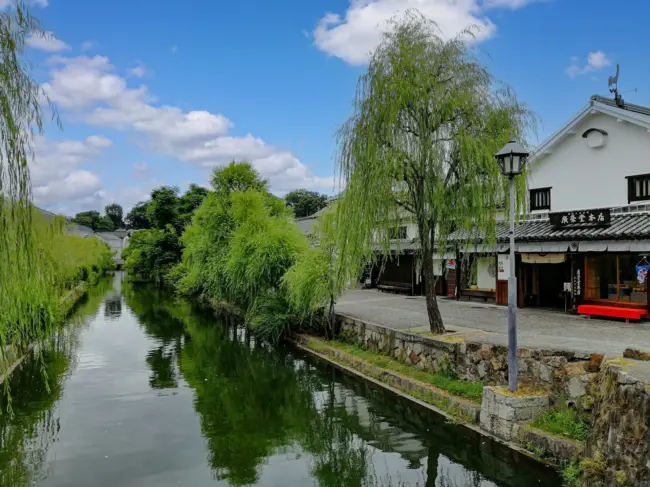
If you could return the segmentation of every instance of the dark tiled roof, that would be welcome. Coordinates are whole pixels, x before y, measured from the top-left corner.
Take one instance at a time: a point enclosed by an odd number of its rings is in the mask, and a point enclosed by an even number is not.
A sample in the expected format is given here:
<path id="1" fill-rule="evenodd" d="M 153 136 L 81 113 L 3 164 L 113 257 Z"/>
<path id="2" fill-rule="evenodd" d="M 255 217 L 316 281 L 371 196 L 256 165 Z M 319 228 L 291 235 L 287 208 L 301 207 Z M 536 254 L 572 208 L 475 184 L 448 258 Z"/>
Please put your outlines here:
<path id="1" fill-rule="evenodd" d="M 618 106 L 614 99 L 607 98 L 597 95 L 592 96 L 592 100 L 599 102 L 612 107 L 619 108 L 644 115 L 650 116 L 650 107 L 647 107 L 624 102 L 623 106 Z"/>
<path id="2" fill-rule="evenodd" d="M 610 225 L 606 227 L 596 227 L 588 225 L 576 225 L 569 228 L 557 229 L 553 227 L 549 221 L 530 221 L 522 223 L 515 228 L 515 237 L 519 242 L 526 241 L 557 241 L 580 240 L 614 240 L 623 239 L 627 240 L 644 239 L 650 239 L 650 214 L 629 214 L 627 215 L 612 215 Z M 509 237 L 509 226 L 507 222 L 498 222 L 496 232 L 496 239 L 500 242 L 507 242 Z M 450 237 L 450 240 L 457 241 L 467 240 L 468 233 L 464 230 L 454 232 Z M 479 235 L 478 240 L 484 239 L 484 235 Z"/>

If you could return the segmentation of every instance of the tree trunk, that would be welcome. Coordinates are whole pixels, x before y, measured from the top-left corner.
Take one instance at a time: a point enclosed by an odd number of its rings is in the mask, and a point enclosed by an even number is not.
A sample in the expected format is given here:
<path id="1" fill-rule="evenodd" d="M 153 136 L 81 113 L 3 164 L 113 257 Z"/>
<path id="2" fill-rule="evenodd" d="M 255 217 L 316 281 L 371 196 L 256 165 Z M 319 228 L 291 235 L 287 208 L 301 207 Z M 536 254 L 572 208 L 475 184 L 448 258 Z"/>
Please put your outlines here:
<path id="1" fill-rule="evenodd" d="M 423 255 L 423 261 L 425 284 L 426 304 L 430 327 L 430 331 L 435 334 L 441 334 L 445 333 L 445 329 L 440 311 L 438 305 L 435 291 L 436 285 L 436 278 L 434 274 L 433 263 L 433 252 L 424 250 Z"/>

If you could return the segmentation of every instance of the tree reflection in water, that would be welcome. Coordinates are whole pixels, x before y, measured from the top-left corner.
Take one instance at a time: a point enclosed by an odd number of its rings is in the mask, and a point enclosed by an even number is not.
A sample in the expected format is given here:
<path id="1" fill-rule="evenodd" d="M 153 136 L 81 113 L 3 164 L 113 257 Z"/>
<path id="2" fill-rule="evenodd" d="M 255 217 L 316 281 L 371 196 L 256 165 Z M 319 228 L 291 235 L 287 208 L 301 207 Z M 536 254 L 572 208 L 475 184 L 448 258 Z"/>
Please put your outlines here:
<path id="1" fill-rule="evenodd" d="M 65 377 L 75 366 L 75 353 L 79 345 L 79 335 L 92 317 L 96 316 L 103 298 L 112 287 L 112 278 L 107 277 L 89 290 L 88 294 L 80 301 L 69 318 L 66 326 L 59 329 L 36 348 L 41 352 L 33 352 L 10 377 L 0 395 L 0 409 L 3 413 L 0 417 L 0 487 L 23 487 L 30 486 L 42 475 L 49 446 L 56 440 L 59 429 L 59 418 L 55 405 L 62 395 Z"/>
<path id="2" fill-rule="evenodd" d="M 296 351 L 259 343 L 230 316 L 217 317 L 199 312 L 183 300 L 170 300 L 169 296 L 149 288 L 126 286 L 124 290 L 128 306 L 137 314 L 145 332 L 156 340 L 156 346 L 149 351 L 146 358 L 151 370 L 151 388 L 178 387 L 183 380 L 194 390 L 194 405 L 207 446 L 209 465 L 216 479 L 225 480 L 231 485 L 249 485 L 258 483 L 264 465 L 275 455 L 301 457 L 308 463 L 311 476 L 320 487 L 393 487 L 410 485 L 424 487 L 484 487 L 526 485 L 530 478 L 521 484 L 515 479 L 519 475 L 509 464 L 510 459 L 493 460 L 494 452 L 480 449 L 486 442 L 473 433 L 446 423 L 444 418 L 433 419 L 430 411 L 420 420 L 412 407 L 332 368 L 305 358 Z M 399 453 L 401 470 L 408 464 L 410 484 L 403 480 L 393 466 L 372 465 L 376 458 L 386 459 L 389 452 Z M 504 480 L 494 483 L 478 472 L 484 472 Z M 538 472 L 525 466 L 532 476 Z"/>

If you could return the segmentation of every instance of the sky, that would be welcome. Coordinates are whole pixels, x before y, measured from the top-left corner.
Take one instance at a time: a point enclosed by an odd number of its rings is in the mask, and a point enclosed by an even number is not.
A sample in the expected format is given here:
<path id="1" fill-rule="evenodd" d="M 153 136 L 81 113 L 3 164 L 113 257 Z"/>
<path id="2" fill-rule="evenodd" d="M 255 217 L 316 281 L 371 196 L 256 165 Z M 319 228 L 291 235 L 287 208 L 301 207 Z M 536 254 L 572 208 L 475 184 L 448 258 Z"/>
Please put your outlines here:
<path id="1" fill-rule="evenodd" d="M 619 88 L 627 102 L 650 105 L 650 44 L 647 37 L 650 0 L 605 1 L 601 0 L 206 0 L 191 0 L 180 4 L 166 0 L 114 0 L 110 2 L 71 0 L 26 0 L 50 36 L 28 39 L 25 53 L 34 76 L 57 109 L 63 130 L 49 123 L 34 143 L 35 153 L 31 168 L 35 204 L 70 216 L 81 210 L 100 209 L 115 201 L 128 209 L 160 185 L 177 185 L 183 192 L 191 182 L 207 186 L 211 170 L 232 160 L 250 160 L 279 196 L 298 187 L 332 194 L 338 186 L 336 175 L 336 131 L 350 114 L 357 82 L 389 19 L 412 7 L 436 21 L 445 36 L 453 36 L 470 25 L 480 26 L 472 47 L 498 80 L 507 84 L 540 116 L 539 132 L 529 140 L 534 145 L 560 128 L 596 94 L 609 96 L 607 81 L 621 63 Z M 8 0 L 0 0 L 0 8 L 7 8 Z"/>

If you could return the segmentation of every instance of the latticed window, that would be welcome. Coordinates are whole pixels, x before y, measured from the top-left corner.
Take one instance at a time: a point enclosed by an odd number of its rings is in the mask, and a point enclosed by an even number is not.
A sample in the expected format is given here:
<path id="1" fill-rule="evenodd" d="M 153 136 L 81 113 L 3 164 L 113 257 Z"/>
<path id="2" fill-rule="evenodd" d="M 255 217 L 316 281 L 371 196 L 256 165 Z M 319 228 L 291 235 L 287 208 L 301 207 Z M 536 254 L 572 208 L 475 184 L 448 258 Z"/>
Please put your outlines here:
<path id="1" fill-rule="evenodd" d="M 645 175 L 629 176 L 627 177 L 628 183 L 628 203 L 639 201 L 645 201 L 650 200 L 650 174 L 643 174 Z"/>
<path id="2" fill-rule="evenodd" d="M 551 206 L 551 188 L 542 188 L 540 189 L 534 189 L 530 190 L 530 211 L 541 210 L 550 210 Z"/>

